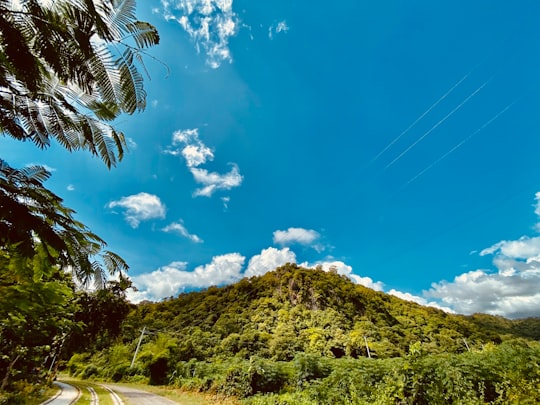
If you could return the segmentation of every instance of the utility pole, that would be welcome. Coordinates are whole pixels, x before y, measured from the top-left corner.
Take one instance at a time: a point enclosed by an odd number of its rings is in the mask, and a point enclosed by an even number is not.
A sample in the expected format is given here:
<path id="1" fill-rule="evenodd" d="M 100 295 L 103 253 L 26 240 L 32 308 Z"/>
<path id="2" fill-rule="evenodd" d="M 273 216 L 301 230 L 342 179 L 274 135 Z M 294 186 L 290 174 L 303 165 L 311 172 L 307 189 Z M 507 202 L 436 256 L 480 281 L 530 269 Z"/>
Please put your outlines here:
<path id="1" fill-rule="evenodd" d="M 145 333 L 146 326 L 144 326 L 139 340 L 132 360 L 130 368 L 133 368 L 141 343 Z"/>
<path id="2" fill-rule="evenodd" d="M 371 356 L 367 340 L 366 336 L 364 335 L 363 337 L 364 339 L 367 352 L 368 358 L 371 358 Z"/>

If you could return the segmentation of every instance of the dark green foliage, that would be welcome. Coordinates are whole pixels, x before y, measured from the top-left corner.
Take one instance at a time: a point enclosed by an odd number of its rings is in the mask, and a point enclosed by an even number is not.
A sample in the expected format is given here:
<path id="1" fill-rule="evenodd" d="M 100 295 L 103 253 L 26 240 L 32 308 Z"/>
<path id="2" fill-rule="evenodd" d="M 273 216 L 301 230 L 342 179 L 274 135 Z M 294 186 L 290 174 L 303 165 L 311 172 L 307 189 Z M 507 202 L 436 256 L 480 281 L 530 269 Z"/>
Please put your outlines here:
<path id="1" fill-rule="evenodd" d="M 115 343 L 121 333 L 121 325 L 131 309 L 132 305 L 126 300 L 123 289 L 117 289 L 117 282 L 107 283 L 107 287 L 93 292 L 79 291 L 75 295 L 74 300 L 78 308 L 73 315 L 73 319 L 79 326 L 72 329 L 66 340 L 64 347 L 64 356 L 70 356 L 76 352 L 101 350 L 110 346 Z"/>

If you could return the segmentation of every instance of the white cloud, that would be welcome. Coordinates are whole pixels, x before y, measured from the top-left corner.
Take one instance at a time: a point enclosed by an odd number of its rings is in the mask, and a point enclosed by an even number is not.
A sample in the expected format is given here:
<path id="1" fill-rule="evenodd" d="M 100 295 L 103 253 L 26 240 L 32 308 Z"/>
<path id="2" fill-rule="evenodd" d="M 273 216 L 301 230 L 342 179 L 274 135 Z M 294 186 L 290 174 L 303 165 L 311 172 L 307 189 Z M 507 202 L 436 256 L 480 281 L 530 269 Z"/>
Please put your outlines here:
<path id="1" fill-rule="evenodd" d="M 379 281 L 375 282 L 369 277 L 363 277 L 352 273 L 352 266 L 348 265 L 342 261 L 330 260 L 325 261 L 321 261 L 311 264 L 303 263 L 302 266 L 309 268 L 315 268 L 320 266 L 324 271 L 328 271 L 335 270 L 338 274 L 346 276 L 353 282 L 378 291 L 383 291 L 384 284 Z"/>
<path id="2" fill-rule="evenodd" d="M 278 22 L 275 26 L 271 25 L 268 30 L 268 35 L 270 39 L 273 39 L 274 33 L 278 34 L 283 32 L 284 33 L 288 32 L 290 29 L 285 20 Z"/>
<path id="3" fill-rule="evenodd" d="M 445 305 L 452 307 L 455 311 L 466 314 L 481 312 L 515 318 L 540 315 L 540 237 L 532 237 L 524 236 L 516 240 L 503 240 L 480 252 L 480 256 L 493 255 L 493 264 L 496 270 L 492 271 L 480 269 L 467 272 L 457 276 L 451 282 L 445 281 L 432 284 L 432 288 L 424 293 L 425 296 L 438 299 Z M 536 193 L 536 202 L 535 212 L 538 216 L 540 210 L 538 203 L 540 193 Z"/>
<path id="4" fill-rule="evenodd" d="M 67 191 L 73 191 L 75 190 L 75 186 L 72 184 L 70 184 L 66 187 Z"/>
<path id="5" fill-rule="evenodd" d="M 190 168 L 199 166 L 214 158 L 213 151 L 202 142 L 199 137 L 199 133 L 197 128 L 193 129 L 179 130 L 173 133 L 172 144 L 174 146 L 183 145 L 183 148 L 179 149 L 169 147 L 165 152 L 175 156 L 182 155 L 186 161 L 186 165 Z"/>
<path id="6" fill-rule="evenodd" d="M 422 297 L 411 294 L 407 292 L 404 293 L 394 289 L 391 289 L 388 294 L 395 296 L 403 300 L 414 302 L 423 306 L 428 306 L 443 310 L 444 311 L 450 313 L 456 313 L 452 308 L 439 305 L 438 303 L 433 301 L 429 301 Z"/>
<path id="7" fill-rule="evenodd" d="M 206 63 L 212 68 L 217 68 L 225 61 L 231 63 L 232 59 L 229 47 L 229 39 L 237 33 L 240 21 L 237 15 L 233 10 L 233 0 L 161 0 L 162 8 L 161 12 L 167 21 L 176 21 L 187 33 L 194 43 L 198 53 L 203 52 L 206 54 Z"/>
<path id="8" fill-rule="evenodd" d="M 359 284 L 372 289 L 376 291 L 383 291 L 384 285 L 385 284 L 380 281 L 374 281 L 369 277 L 366 276 L 364 277 L 353 274 L 348 275 L 348 276 L 351 280 L 357 284 Z"/>
<path id="9" fill-rule="evenodd" d="M 130 293 L 129 298 L 134 302 L 138 302 L 146 299 L 156 301 L 166 297 L 175 296 L 187 288 L 202 288 L 217 285 L 229 284 L 237 281 L 242 278 L 241 270 L 245 261 L 245 257 L 237 253 L 232 253 L 213 257 L 211 263 L 197 267 L 192 271 L 187 270 L 187 263 L 183 262 L 173 262 L 152 272 L 132 277 L 134 284 L 139 291 L 135 293 Z"/>
<path id="10" fill-rule="evenodd" d="M 174 222 L 168 225 L 162 229 L 163 232 L 172 233 L 172 232 L 180 234 L 182 236 L 187 238 L 196 243 L 203 243 L 203 240 L 198 236 L 194 234 L 190 234 L 186 228 L 183 224 L 181 220 L 180 222 Z"/>
<path id="11" fill-rule="evenodd" d="M 212 160 L 214 156 L 212 151 L 208 148 L 203 145 L 188 145 L 182 150 L 182 154 L 186 161 L 188 167 L 194 167 L 198 166 L 207 162 L 207 160 Z"/>
<path id="12" fill-rule="evenodd" d="M 529 238 L 529 237 L 524 236 L 517 240 L 502 241 L 480 252 L 481 256 L 489 255 L 497 252 L 501 255 L 511 258 L 524 259 L 540 255 L 540 237 Z"/>
<path id="13" fill-rule="evenodd" d="M 228 190 L 240 186 L 243 180 L 243 176 L 240 173 L 237 164 L 231 163 L 232 168 L 228 173 L 222 174 L 214 172 L 210 172 L 205 169 L 197 168 L 191 168 L 191 172 L 193 175 L 196 182 L 203 185 L 203 187 L 198 189 L 194 192 L 194 196 L 201 196 L 210 197 L 216 190 Z"/>
<path id="14" fill-rule="evenodd" d="M 137 228 L 142 220 L 143 221 L 158 218 L 165 218 L 166 208 L 159 198 L 158 196 L 142 192 L 134 195 L 123 197 L 119 200 L 110 202 L 107 206 L 110 208 L 114 208 L 119 207 L 124 209 L 124 216 L 126 220 L 131 226 L 133 228 Z"/>
<path id="15" fill-rule="evenodd" d="M 138 145 L 137 144 L 132 138 L 128 137 L 127 136 L 126 141 L 128 150 L 134 150 L 136 149 Z"/>
<path id="16" fill-rule="evenodd" d="M 497 273 L 489 273 L 483 270 L 475 270 L 460 275 L 454 278 L 453 282 L 444 281 L 433 284 L 431 289 L 424 294 L 428 297 L 436 298 L 460 313 L 469 314 L 480 312 L 515 318 L 531 316 L 538 316 L 540 304 L 540 264 L 536 261 L 528 270 L 508 272 L 501 268 Z"/>
<path id="17" fill-rule="evenodd" d="M 295 243 L 303 245 L 309 245 L 311 244 L 320 238 L 320 234 L 314 230 L 310 230 L 302 228 L 291 227 L 286 230 L 278 230 L 273 233 L 273 241 L 275 244 L 286 245 L 294 244 Z"/>
<path id="18" fill-rule="evenodd" d="M 245 276 L 249 277 L 262 275 L 279 267 L 287 263 L 296 263 L 296 254 L 288 249 L 290 248 L 284 248 L 279 250 L 272 247 L 266 249 L 263 249 L 259 255 L 253 256 L 250 260 L 246 271 Z"/>
<path id="19" fill-rule="evenodd" d="M 182 155 L 186 161 L 186 165 L 192 173 L 195 181 L 203 186 L 194 192 L 194 197 L 200 196 L 211 197 L 215 191 L 222 190 L 229 190 L 242 184 L 243 177 L 240 173 L 238 166 L 234 163 L 229 163 L 232 167 L 228 173 L 221 174 L 216 172 L 211 172 L 206 169 L 198 167 L 214 159 L 214 154 L 212 150 L 202 142 L 199 136 L 199 132 L 196 127 L 195 129 L 178 130 L 173 133 L 172 144 L 165 152 L 175 156 Z M 229 201 L 228 196 L 223 201 L 226 210 Z M 180 150 L 177 146 L 181 146 Z"/>
<path id="20" fill-rule="evenodd" d="M 230 201 L 230 197 L 228 196 L 224 196 L 226 197 L 222 197 L 221 199 L 223 203 L 224 210 L 227 211 L 228 209 L 228 205 Z"/>

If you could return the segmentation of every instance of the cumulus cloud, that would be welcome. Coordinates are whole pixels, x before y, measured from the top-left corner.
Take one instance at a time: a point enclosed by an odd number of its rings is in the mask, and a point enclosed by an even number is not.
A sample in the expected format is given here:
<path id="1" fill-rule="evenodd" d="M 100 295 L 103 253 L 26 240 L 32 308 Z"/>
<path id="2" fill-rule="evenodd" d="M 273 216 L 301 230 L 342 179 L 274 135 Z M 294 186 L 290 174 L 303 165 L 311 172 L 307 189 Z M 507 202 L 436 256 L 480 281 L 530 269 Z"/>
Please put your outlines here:
<path id="1" fill-rule="evenodd" d="M 497 272 L 491 272 L 484 270 L 475 270 L 456 276 L 452 282 L 442 281 L 438 283 L 433 283 L 431 289 L 425 293 L 425 296 L 438 299 L 446 305 L 451 307 L 459 313 L 470 314 L 479 312 L 515 318 L 539 315 L 540 299 L 540 262 L 536 259 L 528 259 L 524 261 L 515 260 L 500 256 L 494 258 L 493 264 L 497 267 Z"/>
<path id="2" fill-rule="evenodd" d="M 320 235 L 317 231 L 300 228 L 291 227 L 286 230 L 278 230 L 273 233 L 273 241 L 275 244 L 284 245 L 297 244 L 306 245 L 310 245 L 320 238 Z"/>
<path id="3" fill-rule="evenodd" d="M 142 220 L 143 221 L 159 218 L 165 218 L 166 208 L 159 198 L 158 196 L 142 192 L 137 194 L 123 197 L 119 200 L 110 202 L 107 206 L 112 209 L 118 207 L 123 209 L 125 218 L 132 228 L 137 228 Z"/>
<path id="4" fill-rule="evenodd" d="M 203 240 L 198 236 L 194 234 L 189 233 L 185 226 L 184 226 L 182 221 L 178 222 L 174 222 L 170 224 L 163 228 L 162 229 L 163 232 L 170 233 L 176 233 L 196 243 L 203 243 Z"/>
<path id="5" fill-rule="evenodd" d="M 296 263 L 296 257 L 295 253 L 289 250 L 289 248 L 278 249 L 270 247 L 262 250 L 260 254 L 253 256 L 249 261 L 245 276 L 249 277 L 262 275 L 279 267 L 287 263 Z"/>
<path id="6" fill-rule="evenodd" d="M 268 35 L 270 39 L 273 39 L 274 34 L 285 33 L 290 30 L 290 28 L 287 24 L 285 20 L 278 22 L 275 26 L 271 25 L 268 30 Z"/>
<path id="7" fill-rule="evenodd" d="M 524 236 L 516 240 L 503 240 L 481 251 L 480 256 L 493 255 L 493 265 L 496 270 L 477 269 L 456 276 L 453 281 L 443 281 L 432 284 L 432 288 L 423 295 L 427 297 L 438 299 L 445 305 L 452 307 L 455 311 L 466 314 L 481 312 L 515 318 L 540 315 L 540 237 Z M 540 215 L 540 208 L 538 204 L 540 193 L 535 194 L 536 201 L 535 214 Z"/>
<path id="8" fill-rule="evenodd" d="M 233 10 L 233 0 L 161 0 L 161 10 L 154 9 L 154 12 L 160 12 L 167 21 L 174 21 L 182 27 L 194 43 L 198 53 L 202 52 L 206 54 L 206 64 L 212 68 L 217 68 L 224 62 L 232 62 L 231 53 L 229 47 L 229 39 L 237 33 L 240 21 L 237 15 Z"/>
<path id="9" fill-rule="evenodd" d="M 134 302 L 139 302 L 143 300 L 151 300 L 156 301 L 171 296 L 175 296 L 187 288 L 202 288 L 214 285 L 221 285 L 233 283 L 243 278 L 241 272 L 245 261 L 245 257 L 237 253 L 232 253 L 213 257 L 211 263 L 197 267 L 191 271 L 187 270 L 187 262 L 173 262 L 152 272 L 132 277 L 134 284 L 139 291 L 129 295 L 130 300 Z"/>
<path id="10" fill-rule="evenodd" d="M 172 140 L 172 145 L 164 152 L 176 156 L 182 155 L 186 162 L 186 165 L 192 174 L 196 183 L 203 185 L 193 193 L 195 197 L 199 196 L 210 197 L 218 190 L 229 190 L 242 184 L 243 178 L 238 167 L 235 163 L 230 163 L 232 169 L 227 173 L 222 174 L 215 172 L 211 172 L 206 169 L 199 167 L 215 158 L 212 150 L 202 142 L 199 136 L 199 131 L 196 129 L 179 130 L 174 132 Z M 226 209 L 229 199 L 223 200 Z"/>

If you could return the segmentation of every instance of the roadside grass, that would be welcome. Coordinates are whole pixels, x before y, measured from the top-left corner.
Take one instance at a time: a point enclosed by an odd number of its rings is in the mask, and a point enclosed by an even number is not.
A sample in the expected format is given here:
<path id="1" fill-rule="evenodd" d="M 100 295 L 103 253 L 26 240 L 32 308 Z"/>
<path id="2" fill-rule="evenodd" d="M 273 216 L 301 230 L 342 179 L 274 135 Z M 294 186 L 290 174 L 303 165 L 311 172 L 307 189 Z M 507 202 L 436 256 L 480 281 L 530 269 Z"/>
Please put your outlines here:
<path id="1" fill-rule="evenodd" d="M 23 405 L 37 405 L 51 398 L 57 394 L 59 390 L 59 388 L 55 386 L 40 385 L 37 390 L 35 386 L 31 388 L 26 389 L 22 388 L 20 394 L 15 397 L 0 393 L 0 404 L 7 403 L 5 404 L 15 403 Z M 29 384 L 27 387 L 31 387 Z"/>

